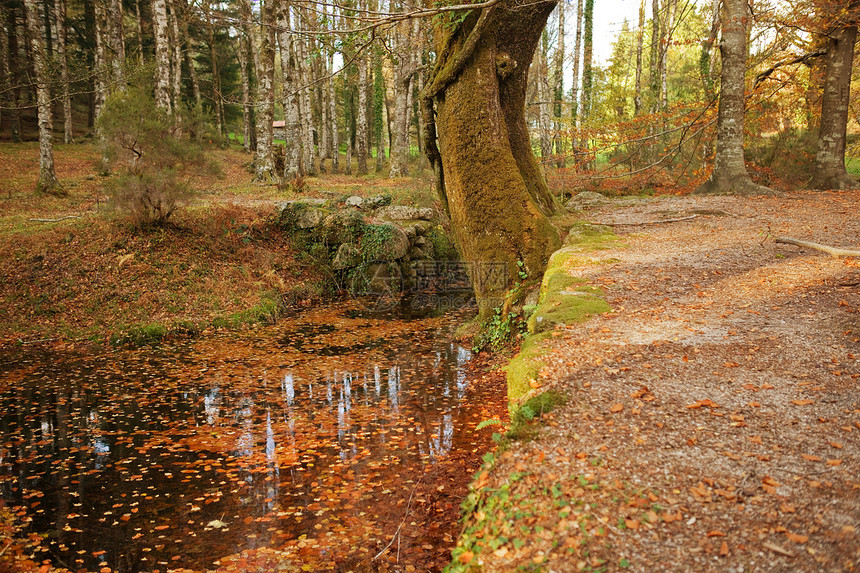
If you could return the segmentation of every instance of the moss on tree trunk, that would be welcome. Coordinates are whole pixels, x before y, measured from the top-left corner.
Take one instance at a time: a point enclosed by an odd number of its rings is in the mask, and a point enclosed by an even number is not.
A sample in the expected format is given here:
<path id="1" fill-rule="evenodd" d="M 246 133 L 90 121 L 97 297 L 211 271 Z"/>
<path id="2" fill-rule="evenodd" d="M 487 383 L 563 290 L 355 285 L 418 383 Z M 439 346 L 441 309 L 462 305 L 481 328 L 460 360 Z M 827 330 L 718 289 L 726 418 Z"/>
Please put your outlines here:
<path id="1" fill-rule="evenodd" d="M 425 103 L 435 96 L 435 120 L 425 110 L 429 140 L 427 152 L 440 180 L 461 255 L 471 265 L 473 284 L 482 317 L 488 316 L 493 308 L 504 305 L 506 294 L 518 277 L 520 260 L 529 276 L 540 276 L 550 255 L 560 244 L 558 232 L 548 218 L 557 208 L 531 149 L 525 114 L 525 91 L 529 65 L 547 19 L 555 5 L 554 0 L 515 7 L 502 2 L 483 11 L 479 18 L 475 12 L 452 34 L 439 34 L 437 74 L 425 93 Z M 434 134 L 438 135 L 438 155 L 435 147 Z"/>

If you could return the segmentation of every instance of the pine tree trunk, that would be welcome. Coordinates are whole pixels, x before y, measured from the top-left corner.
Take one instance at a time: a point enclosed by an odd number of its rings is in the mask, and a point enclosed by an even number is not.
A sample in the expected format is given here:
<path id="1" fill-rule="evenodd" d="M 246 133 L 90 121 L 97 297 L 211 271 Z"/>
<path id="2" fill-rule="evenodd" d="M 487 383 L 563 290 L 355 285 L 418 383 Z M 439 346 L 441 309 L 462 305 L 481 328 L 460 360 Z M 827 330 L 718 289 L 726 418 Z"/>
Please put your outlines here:
<path id="1" fill-rule="evenodd" d="M 47 62 L 43 40 L 43 21 L 36 0 L 25 0 L 24 4 L 35 75 L 38 111 L 39 151 L 39 177 L 35 188 L 39 192 L 61 195 L 66 195 L 56 177 L 55 173 L 52 142 L 53 128 L 50 93 L 48 83 Z"/>
<path id="2" fill-rule="evenodd" d="M 826 70 L 821 109 L 821 117 L 814 171 L 810 187 L 818 189 L 846 189 L 858 187 L 858 181 L 847 173 L 844 160 L 846 147 L 848 117 L 849 113 L 854 48 L 857 38 L 857 25 L 851 25 L 836 30 L 828 39 Z M 855 23 L 860 14 L 855 14 Z M 856 12 L 858 3 L 854 2 Z"/>
<path id="3" fill-rule="evenodd" d="M 438 61 L 434 75 L 422 97 L 427 155 L 442 184 L 458 246 L 463 260 L 470 261 L 472 281 L 482 319 L 491 316 L 494 307 L 507 307 L 507 294 L 521 266 L 531 276 L 540 276 L 549 256 L 560 244 L 558 233 L 546 216 L 557 208 L 531 149 L 525 115 L 525 101 L 529 68 L 546 21 L 555 6 L 555 1 L 529 3 L 509 8 L 510 0 L 465 18 L 449 44 L 437 45 Z M 434 100 L 437 112 L 434 122 L 433 106 Z"/>
<path id="4" fill-rule="evenodd" d="M 772 193 L 770 189 L 756 184 L 751 181 L 745 166 L 743 151 L 745 98 L 745 76 L 747 55 L 747 31 L 746 26 L 748 10 L 747 0 L 723 0 L 721 55 L 722 59 L 721 84 L 718 117 L 716 150 L 713 171 L 708 181 L 697 190 L 698 193 L 713 193 L 747 195 L 752 195 Z"/>
<path id="5" fill-rule="evenodd" d="M 285 182 L 293 184 L 301 174 L 301 130 L 299 100 L 297 91 L 298 87 L 296 64 L 294 49 L 295 36 L 291 32 L 289 2 L 281 1 L 278 5 L 277 20 L 284 100 L 283 101 L 285 121 L 284 135 L 285 141 L 285 167 L 283 178 Z"/>
<path id="6" fill-rule="evenodd" d="M 561 1 L 558 5 L 558 35 L 555 56 L 553 110 L 555 121 L 554 125 L 556 165 L 559 169 L 565 166 L 565 142 L 562 136 L 563 131 L 562 116 L 562 107 L 564 96 L 564 73 L 565 51 L 565 23 L 566 1 Z"/>
<path id="7" fill-rule="evenodd" d="M 169 25 L 166 0 L 152 0 L 153 26 L 155 45 L 156 68 L 155 73 L 155 99 L 157 106 L 171 113 L 170 65 Z"/>
<path id="8" fill-rule="evenodd" d="M 55 0 L 55 12 L 57 39 L 57 58 L 60 69 L 60 77 L 62 92 L 63 117 L 64 131 L 64 143 L 68 144 L 73 142 L 73 133 L 71 99 L 70 94 L 69 72 L 66 49 L 66 19 L 65 0 Z"/>
<path id="9" fill-rule="evenodd" d="M 266 0 L 260 4 L 261 18 L 261 37 L 257 76 L 258 86 L 256 92 L 256 139 L 257 143 L 254 160 L 254 182 L 271 182 L 279 179 L 275 169 L 272 147 L 273 139 L 274 81 L 275 49 L 275 15 L 277 0 Z"/>

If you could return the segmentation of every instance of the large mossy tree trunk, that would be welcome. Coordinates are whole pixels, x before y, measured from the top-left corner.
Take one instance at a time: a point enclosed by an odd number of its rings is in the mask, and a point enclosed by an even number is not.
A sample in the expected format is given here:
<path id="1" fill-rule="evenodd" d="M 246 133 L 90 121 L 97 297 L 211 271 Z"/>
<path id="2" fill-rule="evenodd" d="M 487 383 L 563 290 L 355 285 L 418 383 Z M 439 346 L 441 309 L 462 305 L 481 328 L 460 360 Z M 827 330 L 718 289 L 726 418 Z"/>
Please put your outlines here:
<path id="1" fill-rule="evenodd" d="M 718 115 L 716 148 L 713 171 L 710 177 L 696 192 L 701 193 L 748 195 L 772 194 L 769 188 L 755 184 L 751 179 L 745 166 L 743 150 L 745 99 L 745 76 L 747 56 L 747 24 L 750 20 L 747 0 L 724 0 L 722 18 L 722 39 L 720 46 L 722 65 Z"/>
<path id="2" fill-rule="evenodd" d="M 452 31 L 437 30 L 437 64 L 433 77 L 422 95 L 422 112 L 425 124 L 425 150 L 436 175 L 438 188 L 447 206 L 461 256 L 469 265 L 481 317 L 486 318 L 497 307 L 510 303 L 509 291 L 522 268 L 531 277 L 540 277 L 550 254 L 560 246 L 559 233 L 547 217 L 557 210 L 557 203 L 549 191 L 531 147 L 525 116 L 526 87 L 529 67 L 546 22 L 555 5 L 554 0 L 516 6 L 512 0 L 504 0 L 491 7 L 470 14 L 458 28 Z"/>
<path id="3" fill-rule="evenodd" d="M 858 187 L 858 181 L 847 173 L 844 160 L 846 145 L 847 128 L 854 49 L 857 37 L 857 25 L 850 25 L 837 30 L 828 39 L 826 72 L 822 97 L 819 136 L 813 176 L 810 186 L 817 189 L 845 189 Z M 860 3 L 855 2 L 852 8 L 857 11 L 856 5 Z"/>

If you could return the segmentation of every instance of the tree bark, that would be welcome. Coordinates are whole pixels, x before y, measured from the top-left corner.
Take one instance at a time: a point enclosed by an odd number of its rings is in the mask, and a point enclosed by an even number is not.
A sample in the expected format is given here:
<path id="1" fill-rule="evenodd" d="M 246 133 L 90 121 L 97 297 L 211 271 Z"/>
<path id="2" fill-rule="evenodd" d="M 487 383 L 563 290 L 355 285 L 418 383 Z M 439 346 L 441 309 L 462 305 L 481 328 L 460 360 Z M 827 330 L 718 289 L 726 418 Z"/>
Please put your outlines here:
<path id="1" fill-rule="evenodd" d="M 577 0 L 577 12 L 575 40 L 573 59 L 571 121 L 571 127 L 573 134 L 571 141 L 572 148 L 575 154 L 578 145 L 578 139 L 577 132 L 579 125 L 580 103 L 581 92 L 580 87 L 580 69 L 582 38 L 583 18 L 583 0 Z"/>
<path id="2" fill-rule="evenodd" d="M 202 105 L 201 94 L 197 72 L 194 63 L 193 55 L 196 51 L 193 45 L 193 39 L 189 32 L 189 23 L 190 13 L 186 0 L 176 0 L 176 4 L 182 8 L 177 11 L 179 19 L 182 46 L 184 47 L 183 52 L 186 65 L 192 89 L 192 95 L 196 109 L 200 110 Z"/>
<path id="3" fill-rule="evenodd" d="M 367 60 L 366 55 L 362 54 L 356 59 L 356 64 L 358 68 L 358 83 L 357 87 L 358 93 L 357 125 L 356 142 L 357 164 L 357 175 L 367 175 L 368 171 L 367 162 L 368 147 L 367 143 L 369 127 L 367 110 L 368 104 L 368 99 L 367 97 L 368 87 Z"/>
<path id="4" fill-rule="evenodd" d="M 140 5 L 140 0 L 135 0 L 136 30 L 138 45 L 138 62 L 141 67 L 144 63 L 143 33 L 142 26 L 142 21 Z"/>
<path id="5" fill-rule="evenodd" d="M 545 29 L 541 35 L 540 49 L 536 52 L 537 59 L 534 74 L 537 85 L 536 93 L 538 113 L 538 131 L 541 154 L 541 164 L 546 166 L 552 154 L 553 140 L 551 114 L 552 110 L 551 93 L 549 82 L 549 67 L 548 62 L 549 38 Z"/>
<path id="6" fill-rule="evenodd" d="M 254 160 L 254 182 L 267 182 L 278 181 L 279 177 L 275 169 L 272 147 L 273 139 L 274 81 L 275 49 L 275 15 L 277 0 L 266 0 L 260 4 L 261 18 L 261 36 L 258 73 L 257 72 L 258 86 L 256 92 L 256 139 L 257 143 Z"/>
<path id="7" fill-rule="evenodd" d="M 505 299 L 522 263 L 524 271 L 534 277 L 541 275 L 550 254 L 560 245 L 558 232 L 546 216 L 557 209 L 531 149 L 525 115 L 526 88 L 529 68 L 546 22 L 555 5 L 553 0 L 520 5 L 508 0 L 476 14 L 471 13 L 449 38 L 437 34 L 437 68 L 422 97 L 426 153 L 442 185 L 457 243 L 464 260 L 469 261 L 472 281 L 482 319 L 491 316 L 494 307 L 504 307 L 511 301 Z M 434 98 L 437 115 L 433 122 Z"/>
<path id="8" fill-rule="evenodd" d="M 378 49 L 374 51 L 373 61 L 374 63 L 373 69 L 374 73 L 373 86 L 373 104 L 374 108 L 373 123 L 373 131 L 376 148 L 376 158 L 375 171 L 378 173 L 382 171 L 384 166 L 385 152 L 385 147 L 383 134 L 384 120 L 384 111 L 385 87 L 381 54 Z"/>
<path id="9" fill-rule="evenodd" d="M 155 75 L 155 99 L 157 106 L 165 110 L 169 113 L 172 112 L 170 82 L 170 60 L 169 31 L 166 0 L 152 0 L 153 24 L 156 66 Z"/>
<path id="10" fill-rule="evenodd" d="M 642 105 L 642 82 L 643 60 L 644 29 L 646 21 L 645 18 L 645 0 L 641 0 L 639 11 L 639 22 L 636 37 L 636 65 L 634 89 L 634 117 L 638 117 L 641 113 Z"/>
<path id="11" fill-rule="evenodd" d="M 68 144 L 73 142 L 72 110 L 71 105 L 69 71 L 67 59 L 66 42 L 66 11 L 65 0 L 55 0 L 55 23 L 57 39 L 57 58 L 60 69 L 60 76 L 62 95 L 64 134 L 64 143 Z"/>
<path id="12" fill-rule="evenodd" d="M 287 2 L 281 1 L 278 5 L 277 19 L 284 100 L 283 101 L 285 121 L 285 164 L 283 178 L 285 182 L 291 183 L 297 180 L 301 173 L 301 132 L 300 115 L 296 62 L 294 47 L 295 38 L 291 31 L 289 6 Z"/>
<path id="13" fill-rule="evenodd" d="M 25 0 L 24 5 L 35 73 L 38 111 L 39 153 L 39 176 L 36 186 L 38 192 L 60 195 L 66 195 L 56 177 L 54 164 L 52 140 L 53 134 L 53 126 L 51 108 L 51 98 L 48 84 L 46 55 L 42 35 L 44 30 L 40 11 L 36 0 Z"/>
<path id="14" fill-rule="evenodd" d="M 723 0 L 721 53 L 722 63 L 720 96 L 718 112 L 717 139 L 713 171 L 708 181 L 697 190 L 698 193 L 752 195 L 769 194 L 773 193 L 770 189 L 753 183 L 746 169 L 743 154 L 745 98 L 745 76 L 747 55 L 747 25 L 748 7 L 747 0 Z"/>
<path id="15" fill-rule="evenodd" d="M 12 78 L 10 73 L 9 56 L 9 34 L 6 28 L 6 15 L 4 7 L 0 4 L 0 131 L 2 131 L 5 125 L 9 121 L 3 109 L 9 107 L 10 100 L 9 95 L 10 86 Z"/>
<path id="16" fill-rule="evenodd" d="M 392 118 L 392 129 L 390 147 L 390 160 L 389 177 L 393 178 L 408 175 L 407 161 L 409 150 L 409 93 L 412 83 L 412 78 L 415 72 L 415 63 L 414 29 L 410 22 L 401 22 L 395 29 L 394 41 L 398 47 L 394 61 L 392 62 L 393 72 L 392 84 L 394 97 L 394 110 Z"/>
<path id="17" fill-rule="evenodd" d="M 821 108 L 821 115 L 817 150 L 813 175 L 810 187 L 817 189 L 846 189 L 858 187 L 858 181 L 847 173 L 844 159 L 846 147 L 847 129 L 854 48 L 857 37 L 857 25 L 849 25 L 836 30 L 828 40 L 826 69 Z"/>
<path id="18" fill-rule="evenodd" d="M 250 73 L 250 65 L 247 47 L 247 38 L 240 33 L 237 38 L 237 52 L 240 65 L 240 69 L 242 92 L 243 141 L 243 150 L 247 153 L 253 152 L 255 146 L 252 145 L 252 135 L 251 98 Z"/>
<path id="19" fill-rule="evenodd" d="M 565 24 L 566 0 L 558 3 L 558 33 L 555 57 L 553 106 L 554 126 L 554 140 L 556 159 L 556 167 L 561 168 L 565 166 L 565 142 L 562 136 L 563 131 L 562 116 L 562 106 L 564 98 L 564 73 L 565 51 Z"/>
<path id="20" fill-rule="evenodd" d="M 331 75 L 327 81 L 328 89 L 330 93 L 329 106 L 329 120 L 331 123 L 331 152 L 332 158 L 331 167 L 332 173 L 338 173 L 339 167 L 339 138 L 336 91 L 334 85 Z M 334 59 L 333 52 L 329 54 L 329 66 L 333 75 L 334 72 Z"/>
<path id="21" fill-rule="evenodd" d="M 177 122 L 181 121 L 181 117 L 184 113 L 184 108 L 182 94 L 182 66 L 183 60 L 182 45 L 179 26 L 178 0 L 169 0 L 170 39 L 172 48 L 171 57 L 171 83 L 172 103 L 174 115 Z"/>
<path id="22" fill-rule="evenodd" d="M 219 136 L 224 136 L 224 121 L 223 102 L 220 73 L 215 33 L 214 21 L 211 15 L 211 8 L 209 0 L 205 0 L 202 5 L 207 29 L 207 40 L 209 48 L 212 89 L 212 99 L 215 105 L 216 127 Z"/>
<path id="23" fill-rule="evenodd" d="M 111 90 L 116 89 L 123 91 L 126 89 L 126 75 L 125 71 L 126 59 L 124 39 L 123 17 L 122 0 L 107 0 L 107 28 L 108 36 L 107 41 L 110 54 L 111 68 L 111 73 L 114 84 Z"/>

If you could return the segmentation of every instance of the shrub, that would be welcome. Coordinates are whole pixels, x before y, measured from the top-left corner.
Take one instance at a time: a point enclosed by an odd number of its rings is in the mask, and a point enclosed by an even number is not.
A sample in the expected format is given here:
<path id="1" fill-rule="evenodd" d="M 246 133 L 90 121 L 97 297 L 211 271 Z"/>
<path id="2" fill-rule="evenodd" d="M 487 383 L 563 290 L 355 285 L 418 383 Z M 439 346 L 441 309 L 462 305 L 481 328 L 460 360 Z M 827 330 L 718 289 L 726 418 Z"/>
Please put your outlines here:
<path id="1" fill-rule="evenodd" d="M 156 106 L 150 91 L 139 87 L 130 87 L 127 91 L 115 93 L 107 100 L 99 118 L 98 127 L 104 150 L 105 167 L 117 171 L 117 177 L 110 180 L 107 186 L 112 195 L 114 207 L 128 216 L 137 228 L 164 225 L 178 207 L 192 195 L 187 179 L 195 173 L 210 172 L 216 169 L 205 157 L 199 144 L 190 140 L 188 134 L 200 133 L 199 118 L 191 113 L 182 115 L 193 119 L 194 125 L 183 124 Z"/>

